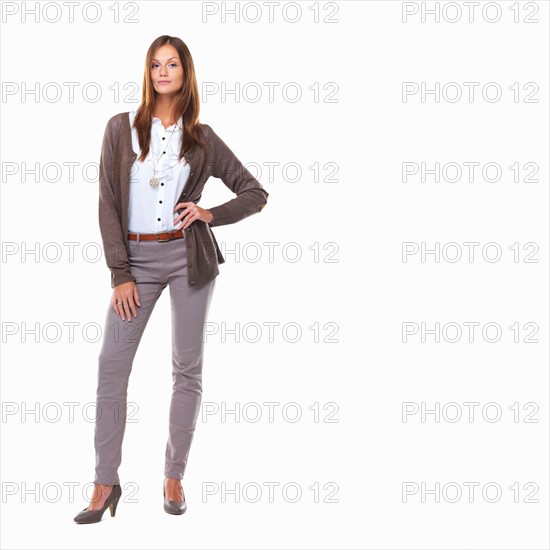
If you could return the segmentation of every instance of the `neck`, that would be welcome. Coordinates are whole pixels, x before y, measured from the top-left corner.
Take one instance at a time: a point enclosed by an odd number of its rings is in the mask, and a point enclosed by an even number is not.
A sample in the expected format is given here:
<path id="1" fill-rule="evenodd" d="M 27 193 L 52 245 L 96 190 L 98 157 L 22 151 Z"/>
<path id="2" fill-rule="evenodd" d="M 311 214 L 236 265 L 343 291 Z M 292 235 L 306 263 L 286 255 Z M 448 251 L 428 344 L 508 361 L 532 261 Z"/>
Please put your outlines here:
<path id="1" fill-rule="evenodd" d="M 177 102 L 175 98 L 168 97 L 160 95 L 157 97 L 153 111 L 153 116 L 157 117 L 164 121 L 164 120 L 168 120 L 174 123 L 176 122 L 174 113 L 175 111 Z"/>

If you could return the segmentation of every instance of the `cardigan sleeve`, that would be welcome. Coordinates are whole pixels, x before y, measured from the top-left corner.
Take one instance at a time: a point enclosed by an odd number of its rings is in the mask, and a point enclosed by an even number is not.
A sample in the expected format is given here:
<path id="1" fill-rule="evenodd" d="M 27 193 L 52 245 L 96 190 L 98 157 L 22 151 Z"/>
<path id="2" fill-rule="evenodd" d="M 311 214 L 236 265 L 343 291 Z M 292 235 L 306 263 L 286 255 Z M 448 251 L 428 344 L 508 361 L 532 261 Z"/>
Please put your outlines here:
<path id="1" fill-rule="evenodd" d="M 111 272 L 111 288 L 136 279 L 131 275 L 126 245 L 126 241 L 123 236 L 120 214 L 116 206 L 115 182 L 119 175 L 115 165 L 114 152 L 115 134 L 117 130 L 115 116 L 108 121 L 104 134 L 101 151 L 99 171 L 99 202 L 98 207 L 99 223 L 103 244 L 104 253 L 107 265 Z"/>
<path id="2" fill-rule="evenodd" d="M 208 225 L 212 227 L 235 223 L 253 214 L 258 213 L 265 207 L 269 194 L 258 181 L 243 165 L 233 152 L 208 124 L 202 124 L 207 130 L 208 141 L 211 146 L 214 157 L 213 162 L 213 176 L 221 179 L 224 184 L 238 196 L 222 204 L 208 209 L 213 214 L 213 219 Z"/>

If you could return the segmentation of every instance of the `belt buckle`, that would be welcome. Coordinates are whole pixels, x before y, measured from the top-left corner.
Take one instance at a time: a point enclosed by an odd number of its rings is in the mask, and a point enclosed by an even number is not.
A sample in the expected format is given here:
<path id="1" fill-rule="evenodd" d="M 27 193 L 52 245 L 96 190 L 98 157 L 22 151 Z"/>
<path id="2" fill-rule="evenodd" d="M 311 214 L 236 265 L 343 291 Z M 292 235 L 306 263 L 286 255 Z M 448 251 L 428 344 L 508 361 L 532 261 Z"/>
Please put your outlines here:
<path id="1" fill-rule="evenodd" d="M 170 237 L 162 239 L 158 236 L 163 233 L 159 233 L 161 234 L 157 234 L 156 239 L 159 242 L 167 242 L 173 239 L 170 238 Z"/>

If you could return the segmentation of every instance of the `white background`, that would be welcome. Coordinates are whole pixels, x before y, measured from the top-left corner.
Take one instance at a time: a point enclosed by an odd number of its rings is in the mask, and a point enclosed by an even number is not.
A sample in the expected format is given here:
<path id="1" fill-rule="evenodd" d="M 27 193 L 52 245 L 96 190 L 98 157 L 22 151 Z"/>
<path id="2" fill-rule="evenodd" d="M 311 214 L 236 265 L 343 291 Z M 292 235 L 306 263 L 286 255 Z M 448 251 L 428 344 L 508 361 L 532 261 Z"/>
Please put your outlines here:
<path id="1" fill-rule="evenodd" d="M 431 14 L 422 22 L 420 11 L 403 21 L 404 3 L 396 1 L 319 2 L 320 21 L 314 21 L 315 2 L 298 2 L 302 13 L 293 24 L 283 18 L 284 1 L 274 8 L 273 22 L 263 2 L 258 23 L 221 16 L 222 3 L 161 1 L 118 4 L 120 19 L 131 15 L 135 23 L 114 22 L 113 2 L 99 2 L 102 12 L 97 23 L 83 21 L 83 2 L 76 6 L 72 23 L 66 5 L 52 2 L 63 14 L 58 22 L 21 18 L 35 3 L 3 2 L 1 43 L 2 267 L 2 548 L 369 548 L 400 549 L 463 548 L 548 548 L 548 126 L 549 6 L 547 1 L 516 3 L 519 22 L 514 22 L 513 2 L 492 2 L 484 19 L 480 4 L 469 22 L 466 4 L 458 3 L 463 15 L 454 24 L 452 6 L 437 23 Z M 209 317 L 212 327 L 240 328 L 240 336 L 215 334 L 205 344 L 203 404 L 248 410 L 249 420 L 216 414 L 199 419 L 183 484 L 189 509 L 184 516 L 169 516 L 162 509 L 162 484 L 171 390 L 170 304 L 167 290 L 159 299 L 133 364 L 128 400 L 139 408 L 126 428 L 120 477 L 124 495 L 113 520 L 108 511 L 99 525 L 75 525 L 72 518 L 88 504 L 95 462 L 92 421 L 100 341 L 86 341 L 82 326 L 92 322 L 102 329 L 112 290 L 104 259 L 85 261 L 82 246 L 99 244 L 97 167 L 105 124 L 112 115 L 137 108 L 137 103 L 123 100 L 128 82 L 141 87 L 145 55 L 150 43 L 162 33 L 180 37 L 192 51 L 202 99 L 200 121 L 211 125 L 250 170 L 253 162 L 264 169 L 256 175 L 270 195 L 264 211 L 237 224 L 213 228 L 227 261 L 220 268 Z M 500 181 L 487 181 L 478 169 L 472 182 L 465 173 L 458 182 L 402 176 L 402 163 L 495 163 L 503 169 Z M 428 87 L 478 82 L 473 101 L 402 95 L 404 81 Z M 461 244 L 462 260 L 401 255 L 403 243 Z M 403 343 L 401 331 L 405 322 L 441 327 L 459 325 L 464 333 L 456 343 L 413 334 Z M 451 423 L 452 407 L 436 422 L 433 415 L 402 418 L 402 403 L 461 404 L 463 418 Z M 259 101 L 203 92 L 211 84 L 232 88 L 254 83 L 264 91 Z M 200 204 L 207 209 L 233 197 L 219 179 L 208 182 Z M 492 263 L 481 255 L 483 245 L 493 242 L 502 247 L 502 259 Z M 280 91 L 292 81 L 302 89 L 302 99 L 292 104 Z M 502 327 L 501 339 L 491 344 L 480 330 L 489 322 Z M 290 182 L 279 168 L 295 162 L 303 169 L 300 181 Z M 490 81 L 501 87 L 502 98 L 487 102 L 480 90 Z M 301 486 L 303 496 L 293 504 L 280 490 L 288 482 Z M 489 482 L 502 488 L 501 500 L 489 502 L 480 489 Z M 481 414 L 486 403 L 497 403 L 503 418 L 492 423 Z M 296 423 L 281 415 L 284 404 L 297 403 L 303 415 Z M 103 96 L 95 102 L 83 96 L 82 88 L 93 83 Z M 317 183 L 310 167 L 335 162 L 339 171 L 323 170 Z M 535 263 L 525 263 L 524 243 L 536 243 Z M 291 325 L 285 339 L 282 326 L 297 323 L 303 335 L 293 344 Z M 526 422 L 526 403 L 536 403 L 535 422 Z M 536 102 L 527 103 L 528 83 L 537 83 Z M 471 263 L 464 242 L 480 242 Z M 526 181 L 525 163 L 535 163 L 539 171 Z M 403 483 L 420 489 L 403 502 Z M 463 323 L 479 323 L 471 343 Z M 239 503 L 233 494 L 222 495 L 222 486 L 241 489 Z M 479 402 L 471 423 L 464 402 Z M 265 82 L 280 83 L 270 103 Z M 58 178 L 44 168 L 48 162 L 63 168 Z M 422 498 L 420 488 L 434 489 L 439 482 L 439 503 L 432 492 Z M 325 403 L 335 403 L 338 409 L 328 423 Z M 264 402 L 277 402 L 273 423 Z M 410 9 L 434 8 L 434 2 L 417 2 Z M 269 162 L 280 163 L 271 180 L 266 167 Z M 478 483 L 471 503 L 465 483 Z M 527 322 L 539 327 L 529 344 Z M 510 247 L 519 242 L 520 261 L 516 263 Z M 266 323 L 279 323 L 271 342 Z M 310 408 L 316 402 L 322 413 L 317 423 Z M 508 167 L 522 166 L 518 183 Z M 22 176 L 23 163 L 40 173 Z M 253 423 L 254 403 L 265 413 Z M 273 262 L 264 243 L 276 243 Z M 267 483 L 278 483 L 271 503 Z M 206 18 L 206 3 L 220 11 Z M 508 407 L 519 404 L 519 423 Z M 520 327 L 519 342 L 514 342 L 513 323 Z M 206 483 L 220 491 L 205 497 Z M 314 484 L 320 486 L 320 502 L 314 502 Z M 519 503 L 509 487 L 519 483 Z M 76 243 L 74 259 L 69 256 L 68 242 Z M 76 163 L 74 178 L 63 163 Z M 37 248 L 38 254 L 21 255 L 24 248 Z M 518 82 L 519 102 L 509 88 Z M 67 82 L 78 83 L 71 99 Z M 316 102 L 310 86 L 322 90 Z M 453 504 L 456 485 L 464 490 Z M 254 486 L 264 489 L 256 503 Z M 319 343 L 311 327 L 320 326 Z M 74 419 L 65 403 L 74 403 Z M 76 323 L 72 338 L 67 323 Z"/>

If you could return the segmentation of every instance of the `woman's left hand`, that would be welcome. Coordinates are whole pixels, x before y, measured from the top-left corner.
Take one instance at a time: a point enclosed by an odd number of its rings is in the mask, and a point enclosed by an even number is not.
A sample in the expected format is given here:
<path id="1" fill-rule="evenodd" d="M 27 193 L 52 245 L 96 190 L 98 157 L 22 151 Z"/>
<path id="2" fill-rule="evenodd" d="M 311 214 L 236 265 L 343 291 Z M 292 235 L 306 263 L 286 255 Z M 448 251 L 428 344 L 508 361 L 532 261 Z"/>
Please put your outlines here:
<path id="1" fill-rule="evenodd" d="M 200 220 L 208 223 L 212 221 L 213 217 L 209 210 L 201 208 L 193 202 L 180 202 L 174 206 L 174 212 L 180 209 L 183 209 L 181 213 L 174 219 L 174 226 L 178 229 L 185 229 L 195 221 Z M 181 221 L 182 225 L 178 225 Z"/>

